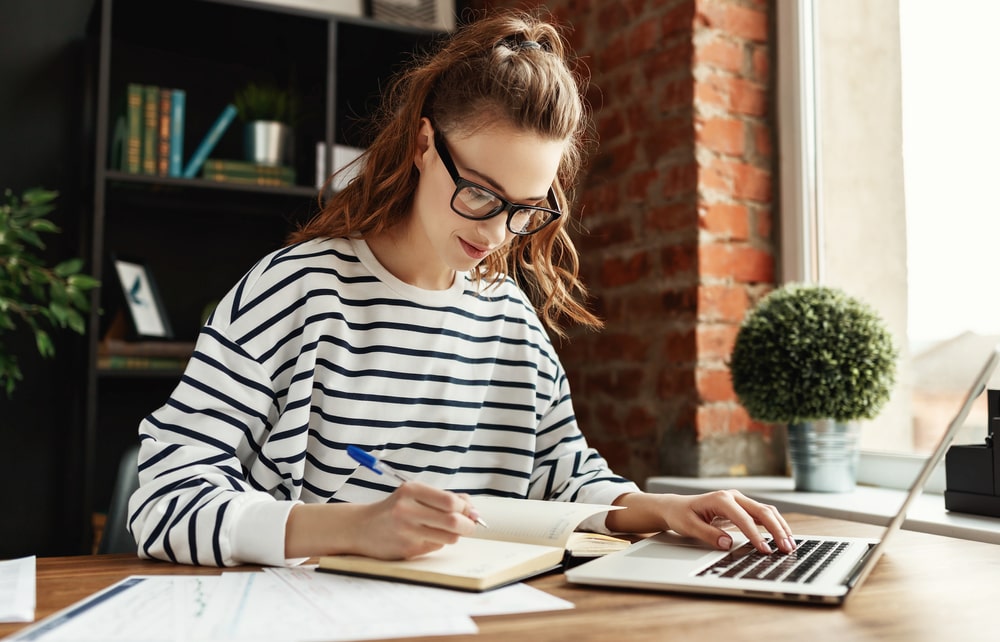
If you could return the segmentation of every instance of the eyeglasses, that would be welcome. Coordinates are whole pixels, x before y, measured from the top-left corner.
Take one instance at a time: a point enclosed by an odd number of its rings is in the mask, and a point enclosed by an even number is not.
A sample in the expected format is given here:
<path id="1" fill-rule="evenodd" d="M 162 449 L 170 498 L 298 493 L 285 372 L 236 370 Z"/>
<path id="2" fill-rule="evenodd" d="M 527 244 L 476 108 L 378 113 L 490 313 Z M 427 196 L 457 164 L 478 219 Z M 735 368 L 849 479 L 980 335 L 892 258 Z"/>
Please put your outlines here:
<path id="1" fill-rule="evenodd" d="M 434 139 L 435 147 L 456 187 L 451 200 L 451 209 L 462 217 L 473 220 L 486 220 L 507 211 L 506 227 L 511 233 L 524 236 L 534 234 L 560 217 L 562 213 L 557 209 L 523 205 L 512 203 L 490 189 L 462 178 L 459 173 L 442 135 L 435 130 Z M 548 203 L 558 206 L 553 189 L 550 186 L 547 196 Z"/>

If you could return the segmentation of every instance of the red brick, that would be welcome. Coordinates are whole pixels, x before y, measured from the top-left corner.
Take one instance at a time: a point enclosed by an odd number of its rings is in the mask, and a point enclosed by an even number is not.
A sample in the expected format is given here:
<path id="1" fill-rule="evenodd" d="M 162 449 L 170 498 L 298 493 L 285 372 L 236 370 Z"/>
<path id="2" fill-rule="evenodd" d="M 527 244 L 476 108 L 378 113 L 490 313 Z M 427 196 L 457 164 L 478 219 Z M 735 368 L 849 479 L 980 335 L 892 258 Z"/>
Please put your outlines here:
<path id="1" fill-rule="evenodd" d="M 697 350 L 695 333 L 693 329 L 666 331 L 664 337 L 664 341 L 663 358 L 669 363 L 693 363 L 697 358 Z"/>
<path id="2" fill-rule="evenodd" d="M 769 207 L 761 206 L 756 208 L 753 213 L 755 222 L 754 229 L 756 237 L 763 240 L 770 240 L 773 232 L 773 223 L 771 210 Z"/>
<path id="3" fill-rule="evenodd" d="M 696 339 L 697 351 L 699 360 L 708 361 L 727 361 L 731 354 L 739 326 L 735 324 L 706 324 L 698 325 L 696 333 Z"/>
<path id="4" fill-rule="evenodd" d="M 578 245 L 582 248 L 593 249 L 602 249 L 610 246 L 623 244 L 633 240 L 635 236 L 632 225 L 629 221 L 620 220 L 606 222 L 590 228 L 588 232 L 580 236 Z"/>
<path id="5" fill-rule="evenodd" d="M 638 407 L 629 410 L 624 426 L 624 430 L 625 436 L 632 440 L 636 439 L 655 438 L 656 436 L 657 417 L 646 408 Z"/>
<path id="6" fill-rule="evenodd" d="M 630 361 L 642 361 L 648 357 L 650 346 L 650 337 L 644 335 L 638 336 L 633 334 L 605 332 L 602 337 L 599 345 L 595 347 L 594 357 L 604 362 L 617 360 Z"/>
<path id="7" fill-rule="evenodd" d="M 692 43 L 688 39 L 663 46 L 643 62 L 643 77 L 649 80 L 654 80 L 666 78 L 673 76 L 686 78 L 692 76 L 692 65 L 694 50 Z"/>
<path id="8" fill-rule="evenodd" d="M 758 83 L 740 78 L 733 78 L 730 87 L 730 102 L 732 110 L 737 113 L 755 116 L 763 116 L 767 114 L 768 103 L 765 89 Z"/>
<path id="9" fill-rule="evenodd" d="M 693 92 L 694 104 L 702 108 L 709 107 L 715 107 L 727 110 L 729 109 L 729 96 L 717 85 L 703 81 L 695 82 Z"/>
<path id="10" fill-rule="evenodd" d="M 744 124 L 738 120 L 727 118 L 710 118 L 702 120 L 695 121 L 695 143 L 713 151 L 724 154 L 740 156 L 745 152 L 745 131 Z"/>
<path id="11" fill-rule="evenodd" d="M 663 17 L 661 23 L 664 36 L 679 34 L 689 34 L 693 32 L 694 12 L 694 2 L 686 0 L 675 4 Z"/>
<path id="12" fill-rule="evenodd" d="M 737 324 L 741 323 L 750 307 L 750 301 L 745 286 L 717 285 L 701 285 L 698 290 L 698 317 L 700 321 L 733 323 Z"/>
<path id="13" fill-rule="evenodd" d="M 619 112 L 602 112 L 597 124 L 598 133 L 602 142 L 611 141 L 622 135 L 626 129 L 626 125 L 624 115 Z"/>
<path id="14" fill-rule="evenodd" d="M 650 268 L 649 255 L 639 252 L 626 259 L 614 258 L 609 258 L 605 260 L 601 276 L 601 284 L 606 287 L 614 287 L 636 282 L 649 275 Z"/>
<path id="15" fill-rule="evenodd" d="M 663 88 L 660 95 L 660 109 L 662 113 L 675 113 L 679 110 L 683 113 L 688 113 L 693 103 L 695 82 L 694 84 L 693 78 L 687 77 L 667 81 L 663 84 Z"/>
<path id="16" fill-rule="evenodd" d="M 690 119 L 682 117 L 671 117 L 655 123 L 643 135 L 645 153 L 650 160 L 676 153 L 680 149 L 690 149 L 694 142 L 694 128 Z"/>
<path id="17" fill-rule="evenodd" d="M 696 0 L 695 19 L 695 24 L 722 31 L 733 36 L 756 42 L 766 42 L 768 38 L 768 25 L 767 12 L 744 7 L 720 0 Z"/>
<path id="18" fill-rule="evenodd" d="M 642 20 L 631 28 L 628 35 L 628 53 L 630 58 L 636 59 L 649 52 L 655 50 L 657 44 L 661 42 L 659 27 L 657 22 L 650 20 Z"/>
<path id="19" fill-rule="evenodd" d="M 631 202 L 640 202 L 647 203 L 652 195 L 652 188 L 659 179 L 659 173 L 654 170 L 646 170 L 644 171 L 639 171 L 630 176 L 627 182 L 627 187 L 625 191 L 625 199 Z"/>
<path id="20" fill-rule="evenodd" d="M 662 369 L 659 379 L 658 393 L 662 396 L 669 397 L 686 394 L 694 388 L 695 382 L 694 372 L 692 368 L 680 366 L 671 365 Z"/>
<path id="21" fill-rule="evenodd" d="M 694 195 L 698 187 L 699 169 L 697 164 L 693 159 L 689 162 L 684 164 L 671 166 L 663 170 L 663 189 L 662 196 L 669 198 L 687 195 Z"/>
<path id="22" fill-rule="evenodd" d="M 694 51 L 694 64 L 702 64 L 733 73 L 741 72 L 744 60 L 744 54 L 742 44 L 718 37 L 713 37 L 696 45 Z"/>
<path id="23" fill-rule="evenodd" d="M 772 194 L 772 187 L 771 174 L 769 170 L 745 163 L 737 163 L 734 167 L 735 171 L 734 178 L 733 193 L 734 197 L 765 203 L 770 203 Z"/>
<path id="24" fill-rule="evenodd" d="M 696 384 L 699 400 L 707 403 L 735 401 L 736 397 L 733 389 L 729 369 L 700 369 L 696 375 Z"/>
<path id="25" fill-rule="evenodd" d="M 770 73 L 770 50 L 765 46 L 755 46 L 751 55 L 751 59 L 754 79 L 762 83 L 768 82 Z"/>
<path id="26" fill-rule="evenodd" d="M 660 258 L 664 274 L 674 276 L 685 275 L 697 275 L 698 269 L 699 254 L 697 248 L 686 244 L 684 245 L 671 245 L 661 248 L 660 253 Z"/>
<path id="27" fill-rule="evenodd" d="M 719 279 L 730 279 L 740 283 L 773 282 L 774 264 L 772 255 L 767 251 L 744 245 L 735 245 L 713 243 L 700 245 L 698 254 L 701 277 L 713 277 Z"/>
<path id="28" fill-rule="evenodd" d="M 749 236 L 750 219 L 748 210 L 745 205 L 729 203 L 706 203 L 699 207 L 699 219 L 701 227 L 717 237 L 733 240 L 747 240 Z"/>
<path id="29" fill-rule="evenodd" d="M 672 203 L 657 207 L 647 208 L 644 218 L 644 227 L 650 231 L 671 232 L 689 230 L 696 230 L 698 226 L 698 220 L 695 205 L 686 203 Z"/>
<path id="30" fill-rule="evenodd" d="M 758 155 L 764 158 L 770 158 L 773 152 L 772 131 L 769 125 L 765 123 L 754 123 L 753 128 L 754 151 Z"/>

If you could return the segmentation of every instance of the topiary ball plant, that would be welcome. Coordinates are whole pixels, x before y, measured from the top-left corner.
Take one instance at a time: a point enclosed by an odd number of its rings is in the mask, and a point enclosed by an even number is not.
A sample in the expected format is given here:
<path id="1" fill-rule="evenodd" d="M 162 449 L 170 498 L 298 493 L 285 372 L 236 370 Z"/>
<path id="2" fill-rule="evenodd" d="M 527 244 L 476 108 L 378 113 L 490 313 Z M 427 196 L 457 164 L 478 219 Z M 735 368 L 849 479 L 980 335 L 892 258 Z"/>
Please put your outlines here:
<path id="1" fill-rule="evenodd" d="M 746 316 L 738 332 L 729 363 L 735 394 L 753 419 L 767 423 L 794 423 L 824 419 L 845 422 L 875 417 L 888 400 L 894 384 L 898 351 L 881 317 L 868 305 L 836 288 L 811 284 L 788 284 L 771 292 Z"/>

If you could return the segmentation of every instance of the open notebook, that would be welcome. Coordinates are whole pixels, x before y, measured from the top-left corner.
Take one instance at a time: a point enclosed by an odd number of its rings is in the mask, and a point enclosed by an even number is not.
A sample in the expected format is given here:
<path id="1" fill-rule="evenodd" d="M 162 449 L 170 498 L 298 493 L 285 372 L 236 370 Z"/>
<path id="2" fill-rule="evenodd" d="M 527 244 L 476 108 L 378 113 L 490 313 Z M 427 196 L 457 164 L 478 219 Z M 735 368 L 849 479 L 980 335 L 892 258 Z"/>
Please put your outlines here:
<path id="1" fill-rule="evenodd" d="M 570 583 L 737 596 L 751 598 L 812 603 L 841 604 L 856 592 L 880 558 L 891 535 L 900 529 L 909 507 L 916 498 L 966 418 L 975 399 L 983 392 L 1000 358 L 1000 347 L 995 347 L 975 379 L 957 413 L 911 486 L 905 499 L 880 539 L 811 536 L 795 535 L 798 549 L 791 554 L 775 553 L 764 555 L 758 552 L 743 537 L 727 552 L 709 549 L 699 542 L 665 532 L 646 539 L 624 550 L 610 554 L 566 571 L 566 577 Z"/>

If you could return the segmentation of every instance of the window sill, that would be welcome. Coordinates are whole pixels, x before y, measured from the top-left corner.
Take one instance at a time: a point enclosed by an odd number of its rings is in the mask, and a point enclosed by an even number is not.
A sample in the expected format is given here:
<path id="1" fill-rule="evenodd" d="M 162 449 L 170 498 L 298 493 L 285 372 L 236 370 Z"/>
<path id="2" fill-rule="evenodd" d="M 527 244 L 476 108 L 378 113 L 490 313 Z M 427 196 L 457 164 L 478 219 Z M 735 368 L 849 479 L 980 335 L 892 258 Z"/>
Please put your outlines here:
<path id="1" fill-rule="evenodd" d="M 652 477 L 647 480 L 646 488 L 650 492 L 688 494 L 727 488 L 737 489 L 753 499 L 775 505 L 781 512 L 797 512 L 886 526 L 905 498 L 905 491 L 894 489 L 860 485 L 851 493 L 820 493 L 796 492 L 791 477 L 720 477 L 714 478 Z M 950 512 L 945 508 L 943 495 L 925 492 L 913 503 L 903 524 L 904 529 L 964 539 L 1000 544 L 1000 518 Z"/>

